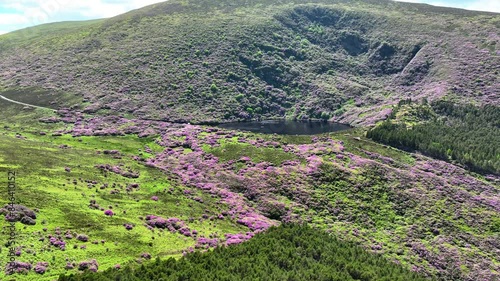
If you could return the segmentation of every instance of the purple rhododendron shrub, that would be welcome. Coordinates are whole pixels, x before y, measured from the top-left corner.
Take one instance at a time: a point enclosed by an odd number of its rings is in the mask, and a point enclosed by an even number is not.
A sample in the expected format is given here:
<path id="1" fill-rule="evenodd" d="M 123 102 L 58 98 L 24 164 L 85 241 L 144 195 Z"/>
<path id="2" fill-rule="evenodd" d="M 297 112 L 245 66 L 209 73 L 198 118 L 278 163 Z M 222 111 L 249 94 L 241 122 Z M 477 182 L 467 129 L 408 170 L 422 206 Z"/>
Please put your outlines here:
<path id="1" fill-rule="evenodd" d="M 66 242 L 61 239 L 60 239 L 56 237 L 50 237 L 49 240 L 50 244 L 55 247 L 57 247 L 64 251 L 66 246 Z"/>
<path id="2" fill-rule="evenodd" d="M 91 259 L 93 260 L 83 261 L 78 264 L 78 270 L 84 271 L 85 270 L 89 270 L 95 272 L 98 270 L 99 265 L 95 259 Z"/>
<path id="3" fill-rule="evenodd" d="M 38 262 L 35 267 L 34 270 L 37 274 L 44 274 L 46 272 L 48 265 L 48 263 L 46 262 Z"/>
<path id="4" fill-rule="evenodd" d="M 134 226 L 131 224 L 124 224 L 125 229 L 128 230 L 132 230 Z"/>
<path id="5" fill-rule="evenodd" d="M 112 166 L 108 164 L 100 164 L 95 166 L 96 168 L 105 172 L 111 172 L 122 176 L 128 178 L 137 178 L 140 176 L 139 172 L 131 170 L 130 168 L 125 168 L 125 169 L 119 166 Z"/>
<path id="6" fill-rule="evenodd" d="M 12 262 L 8 262 L 5 267 L 5 272 L 8 276 L 9 275 L 16 273 L 28 272 L 29 271 L 32 269 L 32 264 L 24 262 L 18 261 L 14 261 Z"/>
<path id="7" fill-rule="evenodd" d="M 89 238 L 87 235 L 83 234 L 78 234 L 76 238 L 78 240 L 82 242 L 88 242 Z"/>
<path id="8" fill-rule="evenodd" d="M 146 221 L 146 226 L 153 228 L 166 229 L 173 233 L 177 232 L 178 233 L 188 237 L 192 236 L 191 230 L 186 226 L 185 222 L 177 218 L 172 218 L 166 219 L 158 216 L 152 215 L 147 215 L 145 219 Z"/>
<path id="9" fill-rule="evenodd" d="M 72 263 L 68 262 L 65 267 L 65 269 L 70 270 L 75 268 L 75 265 Z"/>
<path id="10" fill-rule="evenodd" d="M 212 239 L 203 237 L 199 237 L 196 242 L 195 247 L 197 249 L 205 249 L 212 248 L 218 246 L 219 242 L 219 239 L 215 238 Z"/>
<path id="11" fill-rule="evenodd" d="M 12 205 L 8 204 L 1 208 L 0 210 L 0 214 L 4 215 L 5 216 L 5 220 L 9 222 L 21 222 L 22 224 L 29 225 L 35 225 L 36 223 L 36 213 L 32 210 L 25 206 L 18 204 L 14 204 Z"/>
<path id="12" fill-rule="evenodd" d="M 158 135 L 156 143 L 165 149 L 155 154 L 148 146 L 143 151 L 152 154 L 146 157 L 141 154 L 131 156 L 138 164 L 156 168 L 176 177 L 184 188 L 177 195 L 173 189 L 163 192 L 190 200 L 188 204 L 200 205 L 212 200 L 225 207 L 215 212 L 206 209 L 199 218 L 189 218 L 189 224 L 215 219 L 233 221 L 246 228 L 246 233 L 226 234 L 222 237 L 217 236 L 202 237 L 182 220 L 151 215 L 146 216 L 144 226 L 153 232 L 165 230 L 196 240 L 194 248 L 203 250 L 220 245 L 233 245 L 251 239 L 253 235 L 281 222 L 309 222 L 316 225 L 317 213 L 324 217 L 326 222 L 339 222 L 346 225 L 345 229 L 337 230 L 348 238 L 359 242 L 369 250 L 389 255 L 396 260 L 399 245 L 403 245 L 408 264 L 419 264 L 415 270 L 444 274 L 448 270 L 455 270 L 457 265 L 453 261 L 460 261 L 460 267 L 471 269 L 466 280 L 495 280 L 492 272 L 499 272 L 500 268 L 492 260 L 493 250 L 499 247 L 498 239 L 489 234 L 461 233 L 454 231 L 444 217 L 463 222 L 469 228 L 488 233 L 492 217 L 500 211 L 498 191 L 491 182 L 499 179 L 495 176 L 484 177 L 490 182 L 477 179 L 462 168 L 447 163 L 412 154 L 408 163 L 359 148 L 355 154 L 344 150 L 344 143 L 325 136 L 311 138 L 312 144 L 287 144 L 220 129 L 153 121 L 131 120 L 117 116 L 88 118 L 82 115 L 77 124 L 65 132 L 78 135 L 140 134 L 150 128 L 148 134 Z M 398 217 L 410 212 L 416 219 L 409 223 L 391 225 L 405 229 L 405 239 L 391 244 L 386 242 L 398 237 L 390 231 L 383 232 L 375 228 L 374 217 L 368 212 L 374 206 L 362 194 L 375 194 L 382 189 L 384 194 L 380 199 L 389 200 Z M 291 155 L 291 159 L 278 163 L 258 161 L 256 157 L 243 156 L 227 161 L 203 149 L 208 146 L 215 150 L 223 147 L 222 141 L 233 142 L 236 136 L 238 144 L 260 149 L 270 149 Z M 327 197 L 325 190 L 317 184 L 333 181 L 350 194 L 349 203 Z M 115 173 L 123 176 L 135 172 L 122 165 L 109 164 L 95 166 L 105 173 Z M 112 186 L 111 194 L 136 192 L 140 184 L 133 183 L 127 186 Z M 442 216 L 437 206 L 441 206 L 441 202 L 445 202 L 454 210 Z M 135 226 L 130 224 L 124 224 L 125 229 L 130 230 Z M 391 111 L 385 108 L 379 114 L 386 115 Z M 434 237 L 423 244 L 423 237 Z M 327 173 L 323 172 L 326 165 L 332 169 Z M 489 255 L 477 255 L 478 251 Z M 363 207 L 362 213 L 358 209 L 359 205 Z M 74 118 L 66 115 L 59 118 Z"/>

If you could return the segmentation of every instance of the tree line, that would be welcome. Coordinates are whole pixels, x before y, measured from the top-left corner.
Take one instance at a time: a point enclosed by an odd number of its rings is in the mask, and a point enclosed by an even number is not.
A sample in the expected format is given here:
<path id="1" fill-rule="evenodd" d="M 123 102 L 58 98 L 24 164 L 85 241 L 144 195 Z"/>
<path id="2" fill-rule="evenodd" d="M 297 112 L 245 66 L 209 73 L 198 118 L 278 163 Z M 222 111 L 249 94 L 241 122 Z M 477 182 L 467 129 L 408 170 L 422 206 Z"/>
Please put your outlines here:
<path id="1" fill-rule="evenodd" d="M 366 136 L 373 140 L 406 150 L 416 150 L 435 158 L 459 163 L 474 171 L 478 172 L 500 174 L 500 111 L 498 107 L 491 105 L 480 107 L 469 105 L 458 105 L 448 101 L 437 101 L 430 104 L 426 102 L 416 103 L 409 100 L 404 100 L 399 103 L 388 119 L 368 132 Z M 415 116 L 420 122 L 411 126 L 406 123 L 396 119 L 396 115 L 403 106 L 411 106 Z"/>
<path id="2" fill-rule="evenodd" d="M 102 272 L 85 272 L 81 274 L 61 275 L 58 281 L 106 281 L 183 280 L 205 280 L 209 281 L 218 280 L 305 280 L 326 280 L 337 281 L 362 280 L 395 281 L 430 280 L 378 255 L 367 251 L 351 242 L 343 241 L 323 231 L 314 229 L 308 226 L 293 224 L 285 224 L 278 227 L 273 227 L 263 233 L 258 234 L 247 242 L 237 245 L 226 247 L 219 247 L 212 251 L 203 253 L 199 252 L 190 253 L 179 259 L 170 258 L 166 260 L 157 259 L 149 264 L 144 264 L 139 267 L 128 266 L 121 269 L 112 268 Z"/>

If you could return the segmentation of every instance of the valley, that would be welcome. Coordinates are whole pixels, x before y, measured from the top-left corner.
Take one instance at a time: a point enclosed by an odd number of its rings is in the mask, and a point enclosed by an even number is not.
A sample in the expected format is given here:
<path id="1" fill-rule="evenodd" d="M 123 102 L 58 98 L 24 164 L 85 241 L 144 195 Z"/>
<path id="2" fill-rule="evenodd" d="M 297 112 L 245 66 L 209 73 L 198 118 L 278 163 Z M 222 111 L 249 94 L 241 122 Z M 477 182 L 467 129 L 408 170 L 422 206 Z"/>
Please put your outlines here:
<path id="1" fill-rule="evenodd" d="M 0 279 L 10 281 L 131 280 L 433 280 L 494 281 L 500 278 L 500 138 L 499 118 L 500 14 L 380 0 L 248 1 L 169 0 L 103 20 L 47 24 L 0 35 L 0 171 L 2 184 L 15 171 L 15 190 L 0 189 Z M 16 206 L 8 210 L 12 197 Z M 15 225 L 14 237 L 8 227 Z"/>

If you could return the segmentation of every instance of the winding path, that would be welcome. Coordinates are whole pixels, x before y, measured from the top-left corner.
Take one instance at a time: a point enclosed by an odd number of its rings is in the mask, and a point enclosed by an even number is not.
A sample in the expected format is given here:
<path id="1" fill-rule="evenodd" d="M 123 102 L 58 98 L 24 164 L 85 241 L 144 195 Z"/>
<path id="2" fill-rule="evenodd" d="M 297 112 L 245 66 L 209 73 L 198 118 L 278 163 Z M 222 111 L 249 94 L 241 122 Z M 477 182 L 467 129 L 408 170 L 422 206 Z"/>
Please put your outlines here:
<path id="1" fill-rule="evenodd" d="M 21 105 L 37 108 L 42 109 L 50 110 L 55 112 L 58 111 L 50 108 L 38 106 L 21 102 L 20 102 L 13 100 L 12 100 L 1 95 L 0 94 L 0 98 L 9 102 L 15 103 Z"/>

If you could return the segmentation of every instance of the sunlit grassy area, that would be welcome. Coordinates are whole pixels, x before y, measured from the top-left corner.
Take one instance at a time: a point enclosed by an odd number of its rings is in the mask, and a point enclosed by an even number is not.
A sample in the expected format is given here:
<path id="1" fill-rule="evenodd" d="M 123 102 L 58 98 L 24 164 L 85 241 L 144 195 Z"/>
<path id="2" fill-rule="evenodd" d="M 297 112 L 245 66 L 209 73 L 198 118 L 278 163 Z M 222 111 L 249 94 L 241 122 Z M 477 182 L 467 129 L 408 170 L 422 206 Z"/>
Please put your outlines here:
<path id="1" fill-rule="evenodd" d="M 17 187 L 15 191 L 16 203 L 38 210 L 35 226 L 27 226 L 17 223 L 16 247 L 21 247 L 21 255 L 16 259 L 33 263 L 41 261 L 49 262 L 48 272 L 42 276 L 32 272 L 26 276 L 16 275 L 15 280 L 52 280 L 59 274 L 72 272 L 64 269 L 67 262 L 78 262 L 94 258 L 98 260 L 100 268 L 109 268 L 116 264 L 135 263 L 142 253 L 148 252 L 153 256 L 180 256 L 183 250 L 195 244 L 194 240 L 178 234 L 148 230 L 140 218 L 152 213 L 167 218 L 176 217 L 184 220 L 191 229 L 196 229 L 202 236 L 217 232 L 221 234 L 238 232 L 243 229 L 230 220 L 200 221 L 202 214 L 215 210 L 215 200 L 209 196 L 192 191 L 204 200 L 203 204 L 187 198 L 182 194 L 186 188 L 168 179 L 164 173 L 154 168 L 148 168 L 131 157 L 135 155 L 146 158 L 152 156 L 144 151 L 146 145 L 155 153 L 163 149 L 154 142 L 154 138 L 139 138 L 134 135 L 119 137 L 83 137 L 40 135 L 38 131 L 48 131 L 66 126 L 61 124 L 39 124 L 37 118 L 49 114 L 42 110 L 24 109 L 20 106 L 2 103 L 2 119 L 0 123 L 0 170 L 2 186 L 7 180 L 7 171 L 15 171 Z M 90 240 L 86 242 L 63 238 L 67 242 L 65 252 L 49 244 L 47 235 L 58 236 L 54 233 L 58 227 L 63 235 L 68 230 L 73 234 L 87 234 Z M 128 178 L 112 173 L 103 174 L 95 165 L 106 164 L 128 168 L 139 174 L 138 178 Z M 4 274 L 3 268 L 7 261 L 7 248 L 3 247 L 0 256 L 1 271 L 0 280 L 10 280 Z M 102 210 L 89 208 L 90 200 L 95 200 L 100 207 L 113 210 L 114 216 L 106 216 Z M 4 206 L 7 202 L 7 188 L 1 188 L 0 205 Z M 124 188 L 136 182 L 140 187 L 127 194 Z M 120 156 L 104 154 L 103 150 L 118 150 Z M 8 239 L 4 229 L 0 239 L 0 244 L 4 245 Z M 126 230 L 123 224 L 135 224 L 133 230 Z M 0 227 L 4 228 L 9 224 L 1 217 Z M 119 194 L 109 194 L 112 189 L 120 190 Z M 158 201 L 151 200 L 151 196 L 158 196 Z M 17 138 L 15 134 L 21 134 L 23 138 Z M 39 241 L 40 237 L 45 237 L 45 241 Z M 100 188 L 107 183 L 107 188 Z M 190 223 L 188 218 L 195 218 Z M 83 244 L 87 249 L 80 249 Z"/>

